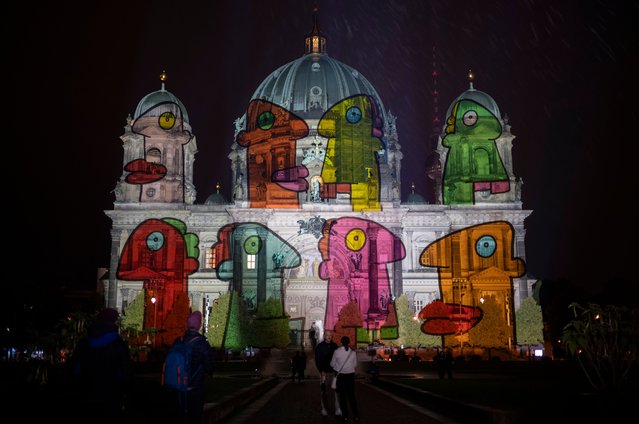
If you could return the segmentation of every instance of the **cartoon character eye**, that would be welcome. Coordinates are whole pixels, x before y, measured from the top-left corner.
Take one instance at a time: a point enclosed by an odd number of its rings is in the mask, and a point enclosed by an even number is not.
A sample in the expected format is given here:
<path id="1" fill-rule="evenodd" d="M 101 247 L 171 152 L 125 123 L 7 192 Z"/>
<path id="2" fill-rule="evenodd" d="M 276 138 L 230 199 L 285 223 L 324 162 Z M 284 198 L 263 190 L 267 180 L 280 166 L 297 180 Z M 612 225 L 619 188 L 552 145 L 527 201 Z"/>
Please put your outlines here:
<path id="1" fill-rule="evenodd" d="M 354 124 L 360 121 L 362 117 L 362 113 L 360 108 L 356 106 L 351 106 L 346 112 L 346 118 L 349 123 Z"/>
<path id="2" fill-rule="evenodd" d="M 159 250 L 164 244 L 164 236 L 161 232 L 157 231 L 150 233 L 147 237 L 146 242 L 147 246 L 150 250 L 155 251 Z"/>
<path id="3" fill-rule="evenodd" d="M 257 120 L 257 124 L 260 129 L 265 130 L 272 128 L 275 122 L 275 117 L 273 113 L 269 111 L 265 111 L 258 116 Z"/>
<path id="4" fill-rule="evenodd" d="M 469 110 L 464 114 L 462 119 L 463 123 L 467 126 L 474 126 L 477 121 L 478 117 L 476 111 L 472 110 Z"/>
<path id="5" fill-rule="evenodd" d="M 172 129 L 175 124 L 175 122 L 176 118 L 174 114 L 170 112 L 165 112 L 160 115 L 159 120 L 159 125 L 162 129 L 167 130 Z"/>
<path id="6" fill-rule="evenodd" d="M 486 235 L 483 236 L 476 242 L 475 249 L 478 255 L 485 258 L 492 256 L 495 252 L 496 248 L 496 241 L 492 236 Z"/>
<path id="7" fill-rule="evenodd" d="M 354 251 L 358 251 L 362 249 L 366 242 L 366 234 L 363 230 L 359 229 L 353 229 L 347 233 L 345 240 L 346 241 L 346 245 L 350 250 Z"/>
<path id="8" fill-rule="evenodd" d="M 261 240 L 259 236 L 254 235 L 248 238 L 247 239 L 244 243 L 244 249 L 247 254 L 253 255 L 257 254 L 260 250 L 262 241 Z"/>

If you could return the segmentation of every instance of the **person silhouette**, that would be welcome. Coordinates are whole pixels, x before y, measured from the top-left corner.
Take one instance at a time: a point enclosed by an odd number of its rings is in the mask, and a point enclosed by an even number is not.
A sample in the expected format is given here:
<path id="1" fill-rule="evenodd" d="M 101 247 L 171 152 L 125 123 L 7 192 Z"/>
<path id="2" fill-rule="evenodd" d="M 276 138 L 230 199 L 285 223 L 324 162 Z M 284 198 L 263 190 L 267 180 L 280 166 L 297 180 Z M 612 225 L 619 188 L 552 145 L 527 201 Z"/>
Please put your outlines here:
<path id="1" fill-rule="evenodd" d="M 106 422 L 124 418 L 125 398 L 129 391 L 132 378 L 132 373 L 130 352 L 127 344 L 120 335 L 118 325 L 119 314 L 117 310 L 108 307 L 99 312 L 96 318 L 89 328 L 87 336 L 81 341 L 70 359 L 73 374 L 77 382 L 82 403 L 81 412 L 88 421 Z"/>

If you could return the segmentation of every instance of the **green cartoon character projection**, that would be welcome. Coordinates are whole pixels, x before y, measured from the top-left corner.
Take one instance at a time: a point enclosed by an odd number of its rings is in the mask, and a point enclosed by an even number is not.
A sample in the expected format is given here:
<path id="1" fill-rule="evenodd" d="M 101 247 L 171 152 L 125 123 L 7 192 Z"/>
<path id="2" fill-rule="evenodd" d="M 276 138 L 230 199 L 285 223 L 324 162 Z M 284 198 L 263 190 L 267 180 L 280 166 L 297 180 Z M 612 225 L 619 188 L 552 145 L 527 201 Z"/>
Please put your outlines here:
<path id="1" fill-rule="evenodd" d="M 495 141 L 501 134 L 502 128 L 498 118 L 487 109 L 478 103 L 467 99 L 456 102 L 447 120 L 446 135 L 442 141 L 442 145 L 450 149 L 447 156 L 443 178 L 443 204 L 474 204 L 474 192 L 489 190 L 491 194 L 508 192 L 510 188 L 509 178 L 498 151 Z"/>

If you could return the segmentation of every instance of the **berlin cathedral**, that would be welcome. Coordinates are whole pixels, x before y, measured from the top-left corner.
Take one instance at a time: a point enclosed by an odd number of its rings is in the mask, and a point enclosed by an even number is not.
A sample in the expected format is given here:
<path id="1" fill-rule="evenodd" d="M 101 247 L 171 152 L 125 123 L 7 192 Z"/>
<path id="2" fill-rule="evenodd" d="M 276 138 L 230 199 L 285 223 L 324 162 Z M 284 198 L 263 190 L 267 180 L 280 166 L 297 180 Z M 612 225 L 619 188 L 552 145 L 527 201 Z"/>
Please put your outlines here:
<path id="1" fill-rule="evenodd" d="M 122 175 L 116 183 L 114 208 L 105 212 L 111 220 L 111 252 L 108 279 L 103 280 L 107 306 L 121 311 L 143 292 L 145 305 L 144 327 L 165 328 L 180 307 L 202 311 L 207 321 L 219 296 L 232 292 L 253 313 L 269 298 L 280 302 L 291 329 L 303 332 L 313 326 L 338 331 L 353 331 L 358 342 L 398 338 L 395 300 L 403 294 L 426 334 L 445 335 L 466 333 L 481 324 L 483 300 L 490 296 L 498 302 L 502 318 L 510 328 L 509 345 L 514 342 L 514 316 L 522 300 L 530 296 L 534 282 L 525 273 L 525 220 L 532 211 L 522 209 L 520 180 L 514 173 L 511 150 L 514 136 L 493 97 L 474 88 L 471 77 L 468 89 L 450 101 L 437 142 L 434 166 L 426 172 L 436 186 L 436 195 L 430 203 L 414 191 L 401 200 L 402 149 L 393 116 L 371 83 L 359 71 L 329 56 L 315 15 L 312 31 L 305 37 L 305 54 L 267 74 L 235 122 L 235 138 L 227 142 L 233 183 L 231 200 L 216 192 L 202 204 L 195 204 L 196 190 L 193 181 L 197 129 L 190 126 L 187 108 L 166 86 L 163 72 L 160 89 L 141 98 L 121 137 L 123 149 Z M 357 319 L 344 322 L 346 314 Z"/>

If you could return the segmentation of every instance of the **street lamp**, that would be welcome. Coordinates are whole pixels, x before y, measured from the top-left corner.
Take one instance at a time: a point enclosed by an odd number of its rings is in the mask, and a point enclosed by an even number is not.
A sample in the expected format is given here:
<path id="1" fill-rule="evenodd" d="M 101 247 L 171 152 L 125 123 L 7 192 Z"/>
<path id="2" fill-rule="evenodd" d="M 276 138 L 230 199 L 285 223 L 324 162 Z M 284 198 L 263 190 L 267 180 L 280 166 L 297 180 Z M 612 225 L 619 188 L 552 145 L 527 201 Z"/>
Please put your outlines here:
<path id="1" fill-rule="evenodd" d="M 154 296 L 151 297 L 151 302 L 154 306 L 154 317 L 153 336 L 153 348 L 155 348 L 155 341 L 156 329 L 157 309 L 157 304 L 156 306 L 157 298 Z"/>

